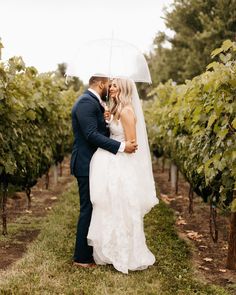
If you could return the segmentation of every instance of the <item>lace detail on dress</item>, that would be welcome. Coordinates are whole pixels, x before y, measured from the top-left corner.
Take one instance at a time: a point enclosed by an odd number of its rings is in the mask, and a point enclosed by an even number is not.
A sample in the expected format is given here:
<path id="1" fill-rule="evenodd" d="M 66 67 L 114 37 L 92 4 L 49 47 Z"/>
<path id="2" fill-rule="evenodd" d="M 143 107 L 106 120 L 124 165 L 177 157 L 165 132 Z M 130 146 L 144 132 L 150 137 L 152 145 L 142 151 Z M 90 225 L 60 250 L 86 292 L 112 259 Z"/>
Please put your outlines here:
<path id="1" fill-rule="evenodd" d="M 125 141 L 125 136 L 124 132 L 123 127 L 120 120 L 112 120 L 112 121 L 109 126 L 110 128 L 110 136 L 111 138 L 116 140 L 119 141 Z"/>

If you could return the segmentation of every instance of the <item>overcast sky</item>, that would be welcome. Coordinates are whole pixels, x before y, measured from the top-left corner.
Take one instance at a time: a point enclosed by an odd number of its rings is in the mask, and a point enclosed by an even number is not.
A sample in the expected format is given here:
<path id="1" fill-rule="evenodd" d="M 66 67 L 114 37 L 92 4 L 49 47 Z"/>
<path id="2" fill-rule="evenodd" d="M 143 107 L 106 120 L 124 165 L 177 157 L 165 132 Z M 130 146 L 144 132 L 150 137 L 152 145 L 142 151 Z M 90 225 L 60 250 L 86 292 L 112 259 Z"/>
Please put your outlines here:
<path id="1" fill-rule="evenodd" d="M 113 31 L 114 37 L 123 40 L 128 41 L 136 46 L 144 52 L 148 52 L 151 48 L 152 42 L 156 33 L 160 30 L 165 30 L 164 20 L 162 19 L 164 6 L 168 7 L 173 0 L 62 0 L 0 0 L 0 36 L 4 45 L 3 54 L 2 58 L 5 60 L 14 55 L 21 55 L 28 66 L 34 66 L 40 71 L 48 71 L 56 69 L 58 63 L 67 62 L 75 52 L 84 42 L 94 39 L 111 37 Z"/>

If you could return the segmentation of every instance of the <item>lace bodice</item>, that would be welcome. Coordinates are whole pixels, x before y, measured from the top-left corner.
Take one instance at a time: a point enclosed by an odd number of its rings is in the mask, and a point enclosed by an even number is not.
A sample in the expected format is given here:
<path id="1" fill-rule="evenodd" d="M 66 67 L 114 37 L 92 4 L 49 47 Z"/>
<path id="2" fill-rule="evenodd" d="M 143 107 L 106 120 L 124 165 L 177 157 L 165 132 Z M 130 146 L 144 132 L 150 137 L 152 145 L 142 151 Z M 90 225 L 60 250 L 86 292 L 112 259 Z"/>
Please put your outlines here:
<path id="1" fill-rule="evenodd" d="M 118 141 L 125 141 L 125 136 L 123 127 L 120 120 L 111 120 L 113 121 L 109 124 L 110 132 L 110 138 L 114 139 Z"/>

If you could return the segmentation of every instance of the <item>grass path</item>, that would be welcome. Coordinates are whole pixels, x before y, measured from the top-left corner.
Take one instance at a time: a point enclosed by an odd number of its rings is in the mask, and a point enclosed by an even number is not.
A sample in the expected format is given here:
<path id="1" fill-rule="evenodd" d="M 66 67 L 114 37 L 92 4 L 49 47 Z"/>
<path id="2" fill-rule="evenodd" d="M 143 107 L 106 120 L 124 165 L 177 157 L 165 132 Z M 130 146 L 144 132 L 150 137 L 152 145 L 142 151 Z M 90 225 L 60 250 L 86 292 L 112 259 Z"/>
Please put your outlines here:
<path id="1" fill-rule="evenodd" d="M 156 261 L 155 265 L 144 271 L 131 272 L 127 275 L 122 274 L 114 270 L 112 266 L 100 266 L 93 269 L 76 269 L 71 266 L 71 258 L 73 251 L 75 235 L 75 226 L 79 211 L 77 187 L 74 183 L 69 191 L 65 193 L 59 198 L 59 202 L 43 221 L 41 233 L 35 241 L 31 243 L 25 256 L 15 264 L 8 270 L 0 273 L 0 294 L 11 295 L 44 295 L 48 294 L 85 295 L 122 295 L 136 294 L 155 295 L 181 295 L 203 294 L 222 295 L 230 294 L 221 288 L 214 286 L 207 285 L 195 280 L 196 275 L 191 268 L 190 259 L 190 253 L 187 244 L 178 238 L 174 228 L 174 217 L 172 211 L 162 202 L 151 211 L 145 218 L 145 229 L 148 245 L 156 257 Z"/>

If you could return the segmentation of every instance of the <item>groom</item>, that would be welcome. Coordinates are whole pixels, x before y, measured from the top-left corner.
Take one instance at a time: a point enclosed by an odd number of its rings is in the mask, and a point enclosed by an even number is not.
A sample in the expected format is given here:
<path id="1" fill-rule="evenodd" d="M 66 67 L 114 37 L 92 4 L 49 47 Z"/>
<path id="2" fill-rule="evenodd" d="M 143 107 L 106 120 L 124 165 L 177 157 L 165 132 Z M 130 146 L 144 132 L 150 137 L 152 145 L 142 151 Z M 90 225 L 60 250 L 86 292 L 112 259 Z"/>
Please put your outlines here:
<path id="1" fill-rule="evenodd" d="M 92 205 L 90 200 L 89 181 L 89 167 L 91 159 L 98 147 L 106 150 L 114 154 L 118 152 L 123 152 L 132 153 L 138 148 L 136 144 L 128 141 L 124 142 L 119 142 L 109 138 L 109 129 L 104 119 L 104 103 L 108 90 L 109 82 L 108 78 L 94 76 L 89 79 L 89 87 L 79 98 L 75 103 L 72 109 L 72 123 L 74 138 L 71 160 L 71 172 L 77 179 L 79 188 L 80 202 L 80 214 L 78 222 L 74 255 L 74 265 L 84 267 L 94 266 L 93 253 L 92 247 L 87 245 L 87 236 L 92 213 Z"/>

